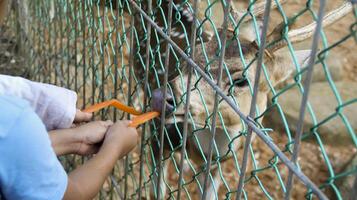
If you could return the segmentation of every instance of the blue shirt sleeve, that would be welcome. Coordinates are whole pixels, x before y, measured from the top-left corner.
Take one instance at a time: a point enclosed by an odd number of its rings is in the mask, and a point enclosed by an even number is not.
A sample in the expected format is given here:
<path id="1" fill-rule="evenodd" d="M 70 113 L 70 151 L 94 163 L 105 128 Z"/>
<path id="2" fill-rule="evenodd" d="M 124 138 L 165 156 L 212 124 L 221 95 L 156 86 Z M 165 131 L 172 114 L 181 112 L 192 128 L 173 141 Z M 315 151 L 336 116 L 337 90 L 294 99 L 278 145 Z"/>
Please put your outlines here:
<path id="1" fill-rule="evenodd" d="M 30 107 L 28 103 L 15 97 L 8 97 L 0 96 L 0 178 L 0 192 L 5 199 L 34 199 L 39 200 L 46 199 L 62 199 L 67 186 L 67 175 L 57 158 L 52 148 L 48 134 L 43 124 L 39 118 Z"/>

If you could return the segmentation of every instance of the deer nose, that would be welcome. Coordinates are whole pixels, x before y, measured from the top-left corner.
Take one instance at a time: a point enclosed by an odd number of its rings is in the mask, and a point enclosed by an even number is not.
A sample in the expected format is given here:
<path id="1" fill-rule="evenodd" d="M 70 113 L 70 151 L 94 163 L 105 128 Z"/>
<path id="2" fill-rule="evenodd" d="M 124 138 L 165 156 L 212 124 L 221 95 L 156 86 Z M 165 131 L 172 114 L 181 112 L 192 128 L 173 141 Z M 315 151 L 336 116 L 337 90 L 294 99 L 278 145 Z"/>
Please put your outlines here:
<path id="1" fill-rule="evenodd" d="M 173 95 L 172 96 L 171 92 L 167 91 L 166 97 L 164 100 L 164 89 L 162 88 L 158 88 L 153 91 L 152 98 L 152 109 L 155 111 L 161 112 L 162 108 L 164 102 L 166 102 L 166 106 L 165 115 L 167 116 L 173 113 L 174 109 L 175 109 Z"/>

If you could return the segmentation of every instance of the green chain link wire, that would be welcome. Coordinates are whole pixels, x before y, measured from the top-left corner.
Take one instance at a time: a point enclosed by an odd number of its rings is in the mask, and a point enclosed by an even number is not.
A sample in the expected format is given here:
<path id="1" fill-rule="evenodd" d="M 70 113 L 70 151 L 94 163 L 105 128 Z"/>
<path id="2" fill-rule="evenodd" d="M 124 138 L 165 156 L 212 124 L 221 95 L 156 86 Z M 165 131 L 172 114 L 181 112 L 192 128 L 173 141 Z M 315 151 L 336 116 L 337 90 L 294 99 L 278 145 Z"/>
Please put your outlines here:
<path id="1" fill-rule="evenodd" d="M 128 0 L 119 1 L 113 0 L 88 0 L 84 1 L 66 0 L 30 0 L 29 11 L 31 18 L 30 30 L 27 36 L 30 49 L 30 72 L 33 80 L 55 84 L 75 90 L 78 94 L 78 103 L 81 108 L 106 100 L 116 98 L 123 102 L 128 102 L 140 110 L 150 109 L 150 105 L 142 100 L 145 82 L 141 75 L 134 73 L 133 67 L 146 70 L 145 48 L 140 44 L 146 44 L 147 39 L 151 41 L 149 52 L 150 61 L 148 69 L 152 78 L 148 93 L 149 100 L 153 89 L 163 86 L 162 73 L 165 69 L 164 63 L 165 57 L 164 52 L 166 44 L 158 32 L 153 27 L 150 39 L 147 34 L 146 20 L 136 12 Z M 323 72 L 337 103 L 334 113 L 323 119 L 318 119 L 312 104 L 308 103 L 307 109 L 313 125 L 303 136 L 303 140 L 313 137 L 321 154 L 328 173 L 328 179 L 318 187 L 324 190 L 332 189 L 337 199 L 342 199 L 341 192 L 336 185 L 336 181 L 357 172 L 357 167 L 340 173 L 335 171 L 327 152 L 318 128 L 336 118 L 342 120 L 355 148 L 357 148 L 357 137 L 352 125 L 342 110 L 357 103 L 357 98 L 343 100 L 333 78 L 326 59 L 332 56 L 331 50 L 347 42 L 357 41 L 357 10 L 354 6 L 354 20 L 349 27 L 349 33 L 333 43 L 328 42 L 325 29 L 321 31 L 322 46 L 317 56 L 316 64 L 321 65 Z M 106 183 L 99 195 L 98 199 L 138 199 L 139 193 L 148 198 L 156 186 L 153 178 L 157 172 L 157 165 L 154 158 L 155 145 L 159 145 L 159 127 L 153 122 L 149 122 L 150 132 L 146 134 L 142 144 L 144 155 L 143 175 L 142 185 L 139 185 L 140 157 L 137 150 L 121 162 L 119 161 L 112 174 L 111 180 Z M 289 25 L 300 19 L 302 15 L 309 15 L 316 21 L 316 13 L 313 8 L 314 0 L 307 0 L 305 7 L 292 16 L 287 16 L 282 5 L 278 3 L 277 10 L 284 24 L 282 39 L 287 42 L 287 46 L 295 67 L 294 81 L 279 90 L 273 87 L 267 68 L 263 65 L 263 78 L 271 91 L 271 102 L 265 110 L 257 110 L 255 120 L 258 127 L 270 137 L 273 130 L 260 123 L 261 119 L 274 109 L 278 112 L 287 140 L 282 151 L 288 155 L 292 155 L 293 136 L 288 121 L 279 102 L 286 92 L 295 88 L 300 92 L 301 96 L 304 92 L 302 79 L 307 70 L 298 64 L 294 47 L 287 37 Z M 281 167 L 282 163 L 276 155 L 272 156 L 267 163 L 262 163 L 254 156 L 258 150 L 251 145 L 249 149 L 253 169 L 246 175 L 245 184 L 252 184 L 269 200 L 277 197 L 276 193 L 282 194 L 286 191 L 284 177 Z M 233 164 L 230 170 L 239 176 L 241 156 L 233 150 L 234 143 L 246 136 L 248 128 L 242 120 L 243 128 L 231 136 L 227 130 L 221 111 L 218 111 L 218 118 L 223 127 L 224 135 L 230 142 L 228 151 L 221 155 L 215 142 L 214 147 L 215 156 L 213 162 L 223 183 L 219 191 L 223 191 L 226 199 L 233 199 L 236 193 L 237 181 L 233 184 L 227 179 L 223 163 L 228 157 Z M 168 198 L 176 200 L 177 184 L 173 179 L 177 178 L 180 170 L 178 161 L 174 154 L 182 145 L 182 128 L 177 124 L 178 119 L 174 118 L 175 129 L 179 133 L 180 145 L 171 140 L 168 130 L 163 131 L 168 141 L 166 145 L 170 152 L 164 158 L 171 168 L 169 173 L 164 174 L 164 184 L 168 191 Z M 217 54 L 223 48 L 219 39 L 218 26 L 215 20 L 215 8 L 222 7 L 225 1 L 213 0 L 205 0 L 205 9 L 197 22 L 197 36 L 202 39 L 202 31 L 209 28 L 213 33 L 213 39 L 218 41 Z M 197 188 L 196 193 L 202 192 L 203 188 L 198 179 L 204 174 L 204 166 L 198 167 L 188 159 L 187 165 L 192 174 L 184 177 L 182 196 L 186 199 L 198 199 L 197 194 L 193 194 L 192 185 Z M 176 107 L 183 107 L 186 103 L 185 71 L 182 67 L 185 63 L 176 51 L 170 46 L 170 59 L 182 87 L 183 95 L 173 101 Z M 207 105 L 203 89 L 198 86 L 203 80 L 199 72 L 193 72 L 194 80 L 190 91 L 199 94 L 199 100 L 205 111 L 206 118 L 204 128 L 211 129 L 212 111 Z M 255 33 L 259 37 L 258 18 L 248 11 L 244 13 L 241 20 L 237 21 L 229 13 L 229 20 L 234 26 L 234 37 L 227 41 L 227 46 L 234 41 L 238 43 L 240 55 L 243 55 L 242 45 L 239 39 L 240 28 L 245 18 L 253 18 Z M 153 1 L 152 13 L 146 13 L 155 21 L 162 19 L 162 27 L 165 32 L 168 26 L 165 0 Z M 188 54 L 192 51 L 187 26 L 183 21 L 183 17 L 178 11 L 173 17 L 172 25 L 181 28 L 184 35 L 184 51 Z M 68 172 L 89 159 L 77 156 L 67 156 L 60 159 Z M 94 118 L 117 120 L 126 118 L 125 114 L 109 107 L 98 114 Z M 205 58 L 205 71 L 213 79 L 214 75 L 210 70 L 213 63 L 219 58 L 208 55 L 206 44 L 200 41 L 196 44 L 201 47 Z M 202 159 L 207 162 L 203 149 L 195 133 L 201 130 L 190 111 L 189 119 L 193 132 L 191 139 L 197 143 Z M 277 180 L 277 191 L 272 191 L 261 177 L 268 172 Z M 192 12 L 192 3 L 187 0 L 176 4 L 173 9 L 182 10 L 185 6 Z M 240 56 L 245 75 L 253 63 Z M 234 81 L 229 72 L 228 66 L 224 64 L 224 72 L 232 86 Z M 231 90 L 227 95 L 235 102 L 238 107 L 242 106 Z M 133 29 L 134 48 L 130 50 L 130 33 Z M 243 198 L 247 199 L 252 195 L 244 187 Z M 135 27 L 130 27 L 130 19 L 135 16 L 140 16 L 135 19 Z M 253 8 L 257 1 L 249 0 L 248 10 Z M 129 59 L 130 52 L 134 57 L 134 66 L 130 66 Z M 307 188 L 306 199 L 313 199 L 311 191 Z M 145 0 L 136 3 L 145 10 Z M 253 93 L 253 83 L 249 81 L 249 93 Z M 217 199 L 221 199 L 220 194 L 215 194 Z M 187 151 L 185 158 L 191 157 Z M 168 84 L 168 90 L 174 90 Z M 212 173 L 209 178 L 213 180 Z"/>

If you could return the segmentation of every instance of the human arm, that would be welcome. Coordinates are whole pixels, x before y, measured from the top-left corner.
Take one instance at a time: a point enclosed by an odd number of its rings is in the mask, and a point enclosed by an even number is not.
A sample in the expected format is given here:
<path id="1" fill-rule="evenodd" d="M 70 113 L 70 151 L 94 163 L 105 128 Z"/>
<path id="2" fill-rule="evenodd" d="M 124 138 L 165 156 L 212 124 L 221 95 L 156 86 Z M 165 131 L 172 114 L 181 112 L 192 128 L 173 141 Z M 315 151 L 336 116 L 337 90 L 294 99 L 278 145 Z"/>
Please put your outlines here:
<path id="1" fill-rule="evenodd" d="M 102 145 L 98 153 L 91 159 L 83 165 L 77 168 L 69 174 L 68 179 L 68 184 L 67 189 L 65 193 L 64 200 L 80 199 L 92 199 L 98 193 L 102 186 L 105 180 L 112 170 L 117 160 L 123 157 L 133 149 L 137 143 L 138 136 L 136 130 L 128 127 L 129 123 L 128 121 L 120 121 L 111 126 L 106 134 Z"/>
<path id="2" fill-rule="evenodd" d="M 6 199 L 35 199 L 39 200 L 58 199 L 62 198 L 67 186 L 67 175 L 57 158 L 52 148 L 46 129 L 36 114 L 35 114 L 26 101 L 16 97 L 0 96 L 0 103 L 1 107 L 0 118 L 0 150 L 1 154 L 0 159 L 0 186 L 1 194 Z"/>
<path id="3" fill-rule="evenodd" d="M 99 143 L 103 141 L 105 134 L 110 126 L 113 124 L 111 121 L 95 121 L 72 128 L 54 130 L 49 132 L 49 134 L 52 146 L 57 156 L 69 154 L 88 155 L 92 154 L 97 153 L 99 147 Z"/>
<path id="4" fill-rule="evenodd" d="M 77 111 L 76 106 L 77 96 L 75 92 L 64 88 L 55 86 L 53 85 L 35 82 L 19 77 L 10 76 L 4 75 L 0 75 L 0 95 L 9 95 L 19 97 L 28 101 L 37 114 L 41 119 L 45 125 L 47 130 L 51 130 L 63 128 L 68 128 L 72 125 Z"/>
<path id="5" fill-rule="evenodd" d="M 2 155 L 0 159 L 0 193 L 7 199 L 62 199 L 64 194 L 66 199 L 91 199 L 98 193 L 105 179 L 113 168 L 117 160 L 129 152 L 137 144 L 137 131 L 133 128 L 128 128 L 128 122 L 118 122 L 109 129 L 106 134 L 101 148 L 97 155 L 96 155 L 86 163 L 73 171 L 68 177 L 59 162 L 51 146 L 50 140 L 45 128 L 36 114 L 29 107 L 27 103 L 21 99 L 14 97 L 8 98 L 0 95 L 0 105 L 2 105 L 2 112 L 0 112 L 0 145 L 0 151 Z M 14 109 L 17 105 L 20 109 Z"/>

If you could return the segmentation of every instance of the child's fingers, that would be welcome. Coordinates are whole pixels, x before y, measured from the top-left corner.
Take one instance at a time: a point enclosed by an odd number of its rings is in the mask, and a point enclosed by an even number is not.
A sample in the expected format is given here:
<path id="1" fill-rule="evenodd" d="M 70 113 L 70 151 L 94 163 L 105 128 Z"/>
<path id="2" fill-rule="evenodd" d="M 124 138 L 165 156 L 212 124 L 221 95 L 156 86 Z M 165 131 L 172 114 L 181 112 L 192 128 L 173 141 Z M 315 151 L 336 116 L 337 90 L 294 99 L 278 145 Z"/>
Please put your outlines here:
<path id="1" fill-rule="evenodd" d="M 100 148 L 100 144 L 81 144 L 81 148 L 78 150 L 77 154 L 82 155 L 92 155 L 98 153 L 98 152 Z"/>
<path id="2" fill-rule="evenodd" d="M 92 117 L 92 113 L 89 113 L 83 112 L 78 109 L 77 109 L 74 120 L 74 122 L 85 122 L 90 121 Z"/>
<path id="3" fill-rule="evenodd" d="M 106 127 L 112 126 L 113 124 L 114 123 L 110 120 L 105 121 L 103 122 Z"/>
<path id="4" fill-rule="evenodd" d="M 126 126 L 130 126 L 128 125 L 132 123 L 132 121 L 128 120 L 122 120 L 124 121 L 120 121 Z"/>

